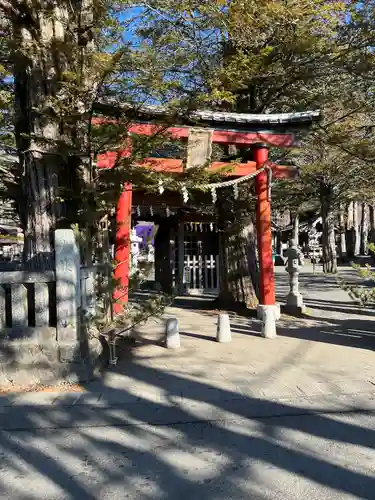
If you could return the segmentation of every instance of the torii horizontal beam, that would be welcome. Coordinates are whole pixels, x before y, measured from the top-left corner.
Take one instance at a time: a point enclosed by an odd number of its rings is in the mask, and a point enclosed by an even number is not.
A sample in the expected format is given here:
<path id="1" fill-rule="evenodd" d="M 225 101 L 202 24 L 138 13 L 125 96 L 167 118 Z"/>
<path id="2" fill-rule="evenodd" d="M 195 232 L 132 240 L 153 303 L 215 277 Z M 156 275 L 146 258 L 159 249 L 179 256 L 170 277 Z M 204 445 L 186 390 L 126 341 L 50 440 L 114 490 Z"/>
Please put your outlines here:
<path id="1" fill-rule="evenodd" d="M 295 133 L 282 133 L 271 130 L 257 131 L 250 131 L 218 129 L 213 129 L 212 134 L 212 143 L 223 144 L 248 145 L 254 143 L 266 143 L 271 146 L 283 148 L 288 148 L 293 146 L 296 141 Z M 146 123 L 130 123 L 127 129 L 130 134 L 150 136 L 160 133 L 166 134 L 172 139 L 180 140 L 188 138 L 191 127 L 187 126 L 175 127 L 168 127 L 161 125 Z M 116 124 L 116 121 L 97 117 L 93 119 L 93 125 L 99 125 L 112 122 Z"/>
<path id="2" fill-rule="evenodd" d="M 159 158 L 148 158 L 140 162 L 139 166 L 145 167 L 157 172 L 162 172 L 174 174 L 182 174 L 184 171 L 184 163 L 182 159 Z M 234 176 L 239 177 L 255 173 L 257 167 L 255 161 L 250 161 L 245 163 L 215 162 L 211 163 L 208 169 L 214 171 L 223 170 L 222 176 Z M 274 178 L 281 179 L 292 179 L 298 177 L 299 173 L 298 167 L 281 165 L 269 162 L 269 165 L 272 169 Z M 124 151 L 119 153 L 115 152 L 109 152 L 99 155 L 97 159 L 97 167 L 106 169 L 113 168 L 119 158 L 128 156 L 128 152 Z"/>

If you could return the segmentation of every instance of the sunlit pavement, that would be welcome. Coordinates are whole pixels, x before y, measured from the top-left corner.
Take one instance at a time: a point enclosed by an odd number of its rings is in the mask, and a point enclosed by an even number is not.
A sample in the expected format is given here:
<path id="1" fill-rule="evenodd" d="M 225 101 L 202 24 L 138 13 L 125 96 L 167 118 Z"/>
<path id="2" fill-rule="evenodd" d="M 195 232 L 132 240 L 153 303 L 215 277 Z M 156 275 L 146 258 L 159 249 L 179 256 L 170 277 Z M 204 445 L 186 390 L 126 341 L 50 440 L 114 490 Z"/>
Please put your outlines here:
<path id="1" fill-rule="evenodd" d="M 166 314 L 179 316 L 182 348 L 176 352 L 167 350 L 160 344 L 164 322 L 152 322 L 141 329 L 136 347 L 122 349 L 118 366 L 101 381 L 94 382 L 74 393 L 50 393 L 9 394 L 1 398 L 0 419 L 1 437 L 0 498 L 20 500 L 43 499 L 285 499 L 339 499 L 354 498 L 375 499 L 375 377 L 373 320 L 372 311 L 355 308 L 345 293 L 337 288 L 336 280 L 319 274 L 314 277 L 308 267 L 301 275 L 302 292 L 306 294 L 309 316 L 302 318 L 283 317 L 278 324 L 278 339 L 266 340 L 259 337 L 260 325 L 257 320 L 235 316 L 231 318 L 233 341 L 229 344 L 216 344 L 215 339 L 216 314 L 210 310 L 199 312 L 193 309 L 170 308 Z M 287 293 L 287 276 L 278 268 L 277 277 L 280 299 Z M 351 270 L 344 271 L 351 279 Z"/>
<path id="2" fill-rule="evenodd" d="M 233 409 L 238 415 L 229 419 L 200 422 L 188 417 L 189 408 L 181 409 L 180 421 L 155 425 L 139 424 L 129 425 L 131 418 L 141 419 L 142 414 L 134 403 L 126 407 L 94 408 L 83 406 L 79 409 L 60 408 L 60 417 L 46 409 L 43 415 L 34 407 L 18 409 L 27 414 L 27 420 L 41 426 L 47 421 L 59 423 L 61 428 L 24 431 L 1 431 L 1 498 L 18 500 L 43 499 L 165 499 L 169 498 L 198 499 L 335 499 L 358 498 L 373 499 L 375 488 L 375 421 L 374 414 L 359 412 L 333 412 L 310 415 L 301 406 L 299 415 L 275 416 L 252 418 L 240 414 L 240 404 Z M 277 403 L 273 411 L 281 413 Z M 217 402 L 218 409 L 226 403 Z M 89 413 L 97 415 L 90 419 Z"/>

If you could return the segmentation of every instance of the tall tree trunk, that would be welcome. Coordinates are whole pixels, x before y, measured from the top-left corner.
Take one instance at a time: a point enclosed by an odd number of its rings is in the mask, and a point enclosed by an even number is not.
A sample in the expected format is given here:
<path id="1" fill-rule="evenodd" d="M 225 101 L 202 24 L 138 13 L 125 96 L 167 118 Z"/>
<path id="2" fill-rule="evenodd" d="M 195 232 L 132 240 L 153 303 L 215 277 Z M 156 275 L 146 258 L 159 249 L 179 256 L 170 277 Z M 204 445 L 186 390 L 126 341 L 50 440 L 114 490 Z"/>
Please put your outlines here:
<path id="1" fill-rule="evenodd" d="M 340 207 L 339 218 L 340 241 L 340 259 L 345 260 L 347 256 L 346 234 L 345 214 L 344 210 L 344 207 L 341 203 Z"/>
<path id="2" fill-rule="evenodd" d="M 88 36 L 90 29 L 83 29 L 89 21 L 90 1 L 73 1 L 68 8 L 65 3 L 47 4 L 22 4 L 25 10 L 18 12 L 17 7 L 12 17 L 14 38 L 13 56 L 14 64 L 15 102 L 15 128 L 16 142 L 20 160 L 21 176 L 20 216 L 25 235 L 24 260 L 33 270 L 53 266 L 54 256 L 54 238 L 53 231 L 62 215 L 62 206 L 58 199 L 58 190 L 63 182 L 69 190 L 69 180 L 78 175 L 77 164 L 77 157 L 62 150 L 61 145 L 64 141 L 68 149 L 82 142 L 77 131 L 83 129 L 77 125 L 77 112 L 75 106 L 80 99 L 78 88 L 72 93 L 63 86 L 64 74 L 67 70 L 76 76 L 83 72 L 82 65 L 84 49 L 90 41 Z M 79 43 L 79 33 L 85 31 L 88 42 Z"/>
<path id="3" fill-rule="evenodd" d="M 371 243 L 375 243 L 375 212 L 374 207 L 375 206 L 371 205 L 369 207 L 369 218 L 370 232 L 369 239 Z"/>
<path id="4" fill-rule="evenodd" d="M 246 215 L 235 209 L 231 212 L 223 201 L 224 196 L 218 201 L 219 217 L 220 225 L 221 229 L 219 247 L 220 280 L 220 290 L 218 300 L 219 304 L 225 307 L 231 307 L 235 305 L 240 305 L 251 309 L 256 308 L 258 301 L 257 295 L 258 285 L 258 268 L 256 256 L 256 233 L 251 213 L 247 212 Z M 232 214 L 233 218 L 228 220 L 228 214 Z"/>
<path id="5" fill-rule="evenodd" d="M 58 216 L 56 199 L 58 182 L 57 173 L 61 158 L 54 153 L 52 144 L 56 141 L 59 135 L 59 124 L 51 115 L 46 108 L 46 104 L 53 94 L 52 86 L 45 60 L 47 56 L 43 51 L 36 51 L 29 56 L 24 55 L 21 49 L 16 55 L 16 60 L 14 77 L 15 83 L 15 129 L 17 146 L 19 153 L 21 176 L 20 216 L 25 238 L 24 251 L 24 259 L 32 269 L 48 268 L 53 265 L 53 238 L 52 229 L 55 225 Z M 16 24 L 15 31 L 20 39 L 20 46 L 26 50 L 27 42 L 26 30 Z"/>
<path id="6" fill-rule="evenodd" d="M 279 229 L 276 234 L 276 253 L 277 255 L 281 255 L 282 253 L 282 233 Z"/>
<path id="7" fill-rule="evenodd" d="M 54 245 L 52 228 L 55 228 L 56 223 L 59 213 L 59 209 L 56 201 L 58 184 L 56 171 L 58 158 L 55 158 L 56 163 L 52 165 L 49 160 L 53 160 L 53 158 L 35 158 L 32 153 L 27 155 L 23 166 L 24 170 L 24 175 L 22 181 L 22 191 L 25 197 L 26 205 L 24 208 L 23 220 L 24 234 L 24 250 L 23 259 L 30 269 L 41 270 L 48 268 L 53 268 L 54 262 L 54 256 L 53 251 Z"/>
<path id="8" fill-rule="evenodd" d="M 354 257 L 354 245 L 355 241 L 354 234 L 354 202 L 350 201 L 347 207 L 347 228 L 346 235 L 347 249 L 347 253 L 348 257 Z"/>
<path id="9" fill-rule="evenodd" d="M 257 295 L 258 277 L 258 269 L 256 259 L 256 242 L 255 229 L 251 218 L 249 217 L 247 221 L 242 223 L 240 227 L 231 225 L 227 225 L 221 233 L 220 242 L 220 285 L 219 302 L 223 304 L 239 304 L 251 308 L 256 308 L 258 301 Z"/>
<path id="10" fill-rule="evenodd" d="M 362 206 L 362 210 L 361 231 L 361 253 L 364 255 L 368 255 L 368 247 L 369 225 L 369 207 L 367 203 L 363 203 Z"/>
<path id="11" fill-rule="evenodd" d="M 298 212 L 294 217 L 293 220 L 293 239 L 298 246 L 299 244 L 299 224 L 300 220 Z"/>
<path id="12" fill-rule="evenodd" d="M 337 272 L 337 258 L 335 236 L 335 214 L 333 202 L 333 190 L 332 185 L 322 184 L 320 190 L 321 212 L 323 230 L 322 233 L 323 259 L 323 271 L 327 273 L 333 273 Z"/>
<path id="13" fill-rule="evenodd" d="M 360 254 L 361 244 L 361 235 L 360 230 L 359 215 L 359 211 L 358 202 L 354 200 L 353 207 L 353 223 L 354 251 L 354 256 L 358 256 Z"/>
<path id="14" fill-rule="evenodd" d="M 354 202 L 352 201 L 350 201 L 347 207 L 347 225 L 348 229 L 351 229 L 353 227 L 354 223 Z"/>

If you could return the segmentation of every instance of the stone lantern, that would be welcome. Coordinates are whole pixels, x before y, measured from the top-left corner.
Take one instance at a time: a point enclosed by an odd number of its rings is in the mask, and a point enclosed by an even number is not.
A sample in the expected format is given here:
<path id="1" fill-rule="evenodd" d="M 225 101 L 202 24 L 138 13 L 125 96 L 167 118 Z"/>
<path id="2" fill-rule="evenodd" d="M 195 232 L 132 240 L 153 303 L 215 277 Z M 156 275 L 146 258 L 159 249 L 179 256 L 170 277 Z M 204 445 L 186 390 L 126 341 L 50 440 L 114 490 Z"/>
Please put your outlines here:
<path id="1" fill-rule="evenodd" d="M 289 275 L 289 282 L 290 288 L 289 293 L 287 297 L 287 301 L 286 305 L 289 312 L 294 313 L 300 313 L 304 311 L 303 296 L 299 292 L 299 282 L 298 280 L 300 265 L 303 265 L 303 256 L 301 251 L 294 240 L 291 240 L 288 248 L 286 252 L 287 262 L 286 269 Z"/>

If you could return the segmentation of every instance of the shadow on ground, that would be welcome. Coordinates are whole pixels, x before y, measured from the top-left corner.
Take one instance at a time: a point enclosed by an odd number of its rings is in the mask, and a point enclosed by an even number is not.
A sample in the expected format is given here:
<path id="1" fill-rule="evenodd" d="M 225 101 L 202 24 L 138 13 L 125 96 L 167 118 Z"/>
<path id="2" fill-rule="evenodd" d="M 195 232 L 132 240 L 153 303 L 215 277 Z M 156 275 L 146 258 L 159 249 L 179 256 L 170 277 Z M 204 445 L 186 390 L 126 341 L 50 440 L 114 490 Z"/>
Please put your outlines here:
<path id="1" fill-rule="evenodd" d="M 46 499 L 105 499 L 109 498 L 154 499 L 198 499 L 202 500 L 299 498 L 304 490 L 311 499 L 317 487 L 327 488 L 335 499 L 347 494 L 353 498 L 374 499 L 375 477 L 357 466 L 353 451 L 360 447 L 370 462 L 375 444 L 375 432 L 363 426 L 354 424 L 338 414 L 312 415 L 302 406 L 258 399 L 229 390 L 215 388 L 209 381 L 189 378 L 152 367 L 133 358 L 133 348 L 129 347 L 116 370 L 124 382 L 122 387 L 107 389 L 105 379 L 87 387 L 86 404 L 74 403 L 70 393 L 57 406 L 46 408 L 31 406 L 20 409 L 14 406 L 5 410 L 1 416 L 2 427 L 9 430 L 1 433 L 1 498 L 17 500 Z M 142 382 L 161 391 L 163 396 L 158 402 L 132 393 L 131 388 L 132 381 Z M 103 395 L 99 405 L 92 407 L 87 402 L 91 396 L 94 400 L 93 387 Z M 288 493 L 283 488 L 289 480 L 300 489 Z M 223 413 L 228 415 L 228 420 L 217 419 Z M 338 452 L 330 453 L 336 445 Z"/>
<path id="2" fill-rule="evenodd" d="M 300 318 L 296 319 L 289 317 L 282 320 L 277 327 L 277 335 L 286 337 L 350 347 L 355 348 L 375 350 L 375 329 L 373 320 L 357 318 L 353 319 L 335 319 L 323 320 L 320 314 L 320 310 L 314 310 L 309 311 L 309 315 L 302 318 L 303 324 Z M 252 336 L 261 336 L 261 325 L 255 321 L 245 321 L 241 318 L 237 317 L 232 317 L 231 322 L 231 329 L 233 333 Z"/>
<path id="3" fill-rule="evenodd" d="M 113 499 L 266 500 L 316 498 L 336 499 L 349 498 L 374 499 L 375 486 L 374 463 L 375 431 L 369 422 L 356 414 L 357 408 L 348 405 L 347 414 L 336 412 L 315 415 L 307 403 L 279 402 L 246 395 L 241 390 L 219 388 L 210 380 L 191 369 L 173 373 L 134 355 L 138 345 L 124 343 L 120 362 L 114 371 L 118 378 L 117 386 L 108 388 L 106 376 L 85 387 L 85 394 L 65 394 L 52 406 L 41 407 L 35 406 L 17 407 L 11 394 L 7 399 L 8 406 L 0 414 L 1 431 L 0 436 L 0 495 L 2 499 L 22 500 Z M 374 349 L 373 322 L 366 319 L 321 321 L 319 310 L 313 310 L 303 329 L 291 318 L 283 321 L 278 330 L 278 335 L 365 349 Z M 260 322 L 232 315 L 232 332 L 242 335 L 260 335 Z M 132 390 L 134 384 L 144 384 L 145 389 L 140 395 Z M 293 358 L 280 360 L 277 369 L 293 362 Z M 160 338 L 153 342 L 163 356 Z M 182 337 L 197 336 L 189 331 L 182 331 Z M 213 340 L 208 336 L 199 332 L 199 338 Z M 321 307 L 331 306 L 322 300 Z M 151 341 L 139 338 L 142 343 Z"/>

